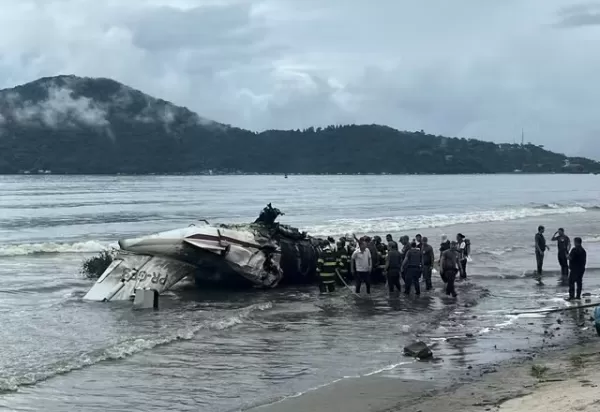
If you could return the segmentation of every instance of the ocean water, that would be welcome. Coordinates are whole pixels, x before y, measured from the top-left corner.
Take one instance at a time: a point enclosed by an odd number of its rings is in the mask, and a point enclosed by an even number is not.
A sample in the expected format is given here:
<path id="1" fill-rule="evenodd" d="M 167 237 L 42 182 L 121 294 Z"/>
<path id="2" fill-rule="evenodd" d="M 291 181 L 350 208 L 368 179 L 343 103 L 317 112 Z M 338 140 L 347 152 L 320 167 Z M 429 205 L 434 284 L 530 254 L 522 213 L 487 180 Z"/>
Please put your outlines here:
<path id="1" fill-rule="evenodd" d="M 577 310 L 565 315 L 520 312 L 564 306 L 565 288 L 558 283 L 559 270 L 553 246 L 546 258 L 545 286 L 538 286 L 530 274 L 534 268 L 533 239 L 538 224 L 546 225 L 548 241 L 557 227 L 564 227 L 571 237 L 582 236 L 589 255 L 584 287 L 594 301 L 600 298 L 600 177 L 591 175 L 499 175 L 493 176 L 294 176 L 160 177 L 0 176 L 0 409 L 12 411 L 215 411 L 239 411 L 299 394 L 340 379 L 377 373 L 393 377 L 453 380 L 458 369 L 502 360 L 536 347 L 572 344 L 592 332 L 585 311 Z M 458 285 L 459 300 L 448 299 L 440 292 L 443 283 L 434 275 L 436 290 L 417 298 L 388 299 L 384 284 L 376 287 L 371 299 L 356 299 L 342 287 L 334 296 L 320 297 L 316 287 L 238 292 L 199 290 L 186 284 L 164 295 L 159 311 L 133 311 L 129 302 L 91 303 L 81 299 L 93 283 L 79 273 L 83 260 L 106 248 L 114 247 L 120 238 L 186 226 L 201 218 L 217 223 L 251 222 L 269 201 L 286 213 L 281 220 L 314 234 L 425 235 L 436 246 L 442 234 L 464 233 L 471 239 L 473 261 L 469 266 L 469 280 Z M 402 346 L 418 339 L 431 343 L 438 361 L 419 364 L 402 356 Z"/>

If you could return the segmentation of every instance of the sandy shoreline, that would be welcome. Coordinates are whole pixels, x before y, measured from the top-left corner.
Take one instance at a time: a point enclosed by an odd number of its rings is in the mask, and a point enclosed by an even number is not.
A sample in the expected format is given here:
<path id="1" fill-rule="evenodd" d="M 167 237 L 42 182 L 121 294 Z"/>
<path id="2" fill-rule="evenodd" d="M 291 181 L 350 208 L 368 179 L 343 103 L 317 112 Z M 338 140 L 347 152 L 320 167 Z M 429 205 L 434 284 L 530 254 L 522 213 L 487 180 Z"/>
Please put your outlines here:
<path id="1" fill-rule="evenodd" d="M 586 329 L 581 343 L 565 347 L 560 346 L 533 351 L 499 364 L 457 370 L 452 382 L 439 382 L 420 380 L 392 378 L 379 375 L 346 379 L 313 391 L 269 405 L 253 408 L 250 412 L 309 412 L 329 411 L 352 412 L 445 412 L 451 411 L 474 412 L 589 412 L 600 410 L 600 392 L 596 385 L 600 385 L 600 340 L 592 329 Z"/>

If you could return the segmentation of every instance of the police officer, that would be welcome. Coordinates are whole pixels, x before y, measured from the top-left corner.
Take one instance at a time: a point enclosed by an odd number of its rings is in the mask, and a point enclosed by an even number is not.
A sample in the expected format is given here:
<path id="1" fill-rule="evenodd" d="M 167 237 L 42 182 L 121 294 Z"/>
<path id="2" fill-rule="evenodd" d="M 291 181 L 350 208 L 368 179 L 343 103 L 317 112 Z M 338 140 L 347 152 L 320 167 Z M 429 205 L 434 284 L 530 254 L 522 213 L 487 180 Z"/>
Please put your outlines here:
<path id="1" fill-rule="evenodd" d="M 402 262 L 400 253 L 398 250 L 398 246 L 396 242 L 391 241 L 388 245 L 389 252 L 386 257 L 385 272 L 390 296 L 392 295 L 395 289 L 397 289 L 399 294 L 401 292 L 400 277 L 401 268 Z"/>
<path id="2" fill-rule="evenodd" d="M 335 253 L 330 246 L 329 242 L 325 242 L 322 247 L 320 255 L 317 262 L 317 271 L 319 278 L 319 288 L 321 293 L 330 292 L 334 292 L 337 275 L 336 270 L 338 267 L 338 261 Z"/>
<path id="3" fill-rule="evenodd" d="M 414 285 L 416 297 L 420 295 L 420 287 L 419 280 L 421 276 L 422 266 L 422 253 L 415 242 L 411 242 L 410 248 L 407 252 L 402 265 L 404 271 L 405 281 L 405 294 L 409 296 L 411 287 Z"/>
<path id="4" fill-rule="evenodd" d="M 460 255 L 457 249 L 457 242 L 453 241 L 450 246 L 450 249 L 444 251 L 441 256 L 440 261 L 440 271 L 446 283 L 446 294 L 456 298 L 457 295 L 454 284 L 457 273 L 460 271 Z"/>

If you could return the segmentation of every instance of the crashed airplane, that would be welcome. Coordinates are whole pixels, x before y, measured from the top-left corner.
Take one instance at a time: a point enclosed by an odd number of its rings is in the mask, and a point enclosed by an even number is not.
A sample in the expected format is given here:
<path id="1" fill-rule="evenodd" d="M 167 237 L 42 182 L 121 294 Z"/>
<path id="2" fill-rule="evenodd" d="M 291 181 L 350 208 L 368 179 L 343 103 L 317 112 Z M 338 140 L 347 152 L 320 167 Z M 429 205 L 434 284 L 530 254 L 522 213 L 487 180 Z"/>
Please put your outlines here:
<path id="1" fill-rule="evenodd" d="M 120 248 L 112 262 L 84 297 L 84 300 L 101 301 L 129 300 L 133 298 L 137 289 L 151 289 L 161 294 L 185 278 L 193 278 L 197 284 L 209 283 L 233 287 L 248 287 L 271 288 L 284 284 L 307 284 L 315 281 L 320 240 L 289 226 L 279 224 L 274 221 L 284 213 L 268 204 L 254 223 L 247 225 L 224 225 L 214 226 L 205 221 L 200 224 L 141 237 L 119 240 Z"/>

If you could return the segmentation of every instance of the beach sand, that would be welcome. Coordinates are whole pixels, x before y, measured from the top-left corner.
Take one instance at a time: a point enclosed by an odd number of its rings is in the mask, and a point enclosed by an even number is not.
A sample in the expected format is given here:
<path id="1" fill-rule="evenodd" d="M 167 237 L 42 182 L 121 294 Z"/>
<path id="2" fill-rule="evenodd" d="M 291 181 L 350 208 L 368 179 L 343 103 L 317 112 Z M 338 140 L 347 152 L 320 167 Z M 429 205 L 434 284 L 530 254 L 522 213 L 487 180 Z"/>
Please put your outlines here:
<path id="1" fill-rule="evenodd" d="M 315 412 L 322 411 L 365 412 L 447 412 L 451 411 L 470 412 L 585 412 L 600 411 L 600 391 L 596 385 L 600 385 L 600 338 L 595 337 L 590 330 L 590 338 L 586 344 L 565 348 L 546 349 L 542 352 L 532 353 L 502 364 L 464 371 L 457 371 L 456 382 L 437 383 L 433 381 L 406 380 L 375 375 L 366 377 L 345 379 L 331 385 L 273 404 L 251 409 L 252 412 Z"/>

